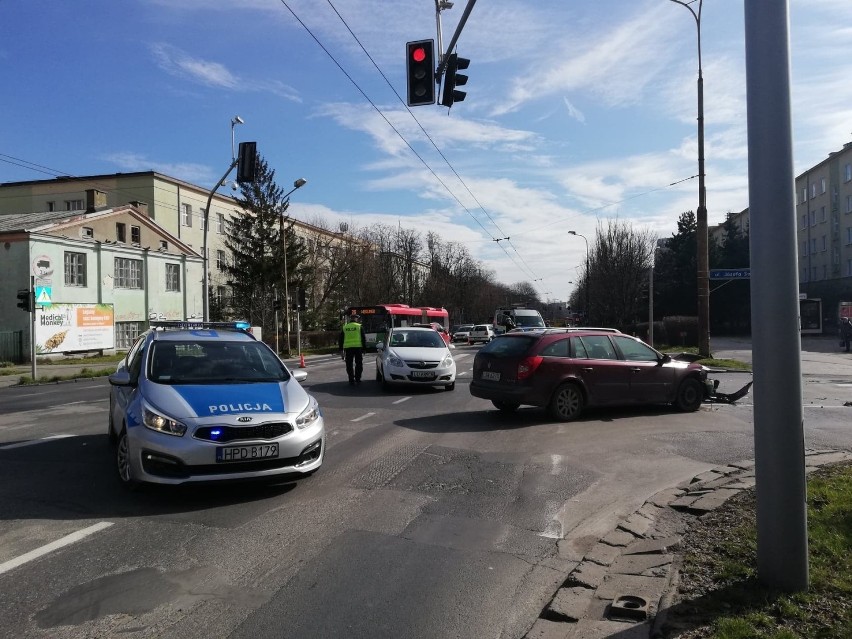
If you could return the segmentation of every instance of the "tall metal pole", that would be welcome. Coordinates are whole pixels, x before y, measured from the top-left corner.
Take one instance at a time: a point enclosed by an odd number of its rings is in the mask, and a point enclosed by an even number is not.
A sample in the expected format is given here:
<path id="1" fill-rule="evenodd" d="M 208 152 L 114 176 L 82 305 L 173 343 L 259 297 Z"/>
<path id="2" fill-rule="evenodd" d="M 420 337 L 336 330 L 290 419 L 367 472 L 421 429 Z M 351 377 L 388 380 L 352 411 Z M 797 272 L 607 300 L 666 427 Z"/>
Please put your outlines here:
<path id="1" fill-rule="evenodd" d="M 787 1 L 746 0 L 745 5 L 750 242 L 752 326 L 766 329 L 753 331 L 755 464 L 757 505 L 757 558 L 758 578 L 770 587 L 786 591 L 798 591 L 808 589 L 808 554 L 800 332 L 795 195 L 790 98 L 789 18 Z"/>
<path id="2" fill-rule="evenodd" d="M 688 3 L 681 0 L 670 0 L 687 8 L 695 20 L 697 32 L 698 69 L 697 90 L 698 114 L 697 118 L 698 134 L 698 179 L 699 201 L 696 215 L 697 263 L 698 345 L 699 355 L 705 358 L 710 357 L 709 312 L 709 279 L 708 234 L 705 179 L 703 78 L 701 48 L 701 15 L 703 0 L 698 0 L 698 13 L 690 6 L 694 1 Z"/>
<path id="3" fill-rule="evenodd" d="M 204 214 L 203 223 L 204 227 L 203 234 L 203 322 L 209 322 L 209 297 L 208 248 L 209 214 L 213 196 L 218 189 L 225 181 L 230 173 L 237 164 L 238 160 L 234 159 L 222 177 L 212 189 L 209 194 Z"/>
<path id="4" fill-rule="evenodd" d="M 279 215 L 279 229 L 281 237 L 283 250 L 285 295 L 285 316 L 287 343 L 286 350 L 288 359 L 290 355 L 290 307 L 287 254 L 286 233 L 284 226 L 284 221 L 288 217 L 284 215 L 289 207 L 289 197 L 292 193 L 306 184 L 307 180 L 300 178 L 294 181 L 294 185 L 292 189 L 284 195 L 284 201 L 281 212 Z M 276 331 L 279 330 L 276 323 Z"/>
<path id="5" fill-rule="evenodd" d="M 583 235 L 573 231 L 568 231 L 569 234 L 584 238 L 585 245 L 586 247 L 586 254 L 585 267 L 586 271 L 585 300 L 586 325 L 591 325 L 590 316 L 590 286 L 591 282 L 589 266 L 589 248 L 587 238 Z"/>

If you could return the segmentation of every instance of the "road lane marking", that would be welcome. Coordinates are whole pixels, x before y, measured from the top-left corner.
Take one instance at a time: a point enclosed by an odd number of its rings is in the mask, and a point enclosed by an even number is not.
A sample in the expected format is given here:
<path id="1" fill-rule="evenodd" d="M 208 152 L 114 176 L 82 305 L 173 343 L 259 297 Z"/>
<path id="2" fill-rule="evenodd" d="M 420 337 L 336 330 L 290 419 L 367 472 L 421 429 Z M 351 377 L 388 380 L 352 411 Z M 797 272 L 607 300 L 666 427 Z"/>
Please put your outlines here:
<path id="1" fill-rule="evenodd" d="M 100 522 L 93 525 L 65 536 L 57 540 L 4 563 L 0 564 L 0 575 L 15 568 L 58 549 L 81 540 L 88 536 L 114 525 L 112 522 Z"/>
<path id="2" fill-rule="evenodd" d="M 368 412 L 367 414 L 363 415 L 362 416 L 351 420 L 351 422 L 359 422 L 372 416 L 376 414 L 373 412 Z"/>
<path id="3" fill-rule="evenodd" d="M 398 404 L 402 403 L 411 399 L 411 396 L 406 396 L 408 397 L 404 397 L 398 400 L 393 402 L 393 404 Z"/>
<path id="4" fill-rule="evenodd" d="M 37 444 L 52 440 L 73 437 L 76 435 L 68 434 L 59 434 L 33 440 L 0 446 L 0 450 L 6 450 L 18 448 Z"/>

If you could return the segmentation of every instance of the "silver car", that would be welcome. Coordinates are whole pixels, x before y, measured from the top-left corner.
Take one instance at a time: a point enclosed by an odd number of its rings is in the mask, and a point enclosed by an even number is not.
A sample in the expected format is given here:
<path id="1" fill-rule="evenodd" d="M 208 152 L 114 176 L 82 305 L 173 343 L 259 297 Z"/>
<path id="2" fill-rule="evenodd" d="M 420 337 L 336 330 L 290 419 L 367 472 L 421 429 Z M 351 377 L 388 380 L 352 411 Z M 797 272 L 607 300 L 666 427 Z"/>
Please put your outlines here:
<path id="1" fill-rule="evenodd" d="M 113 445 L 118 478 L 129 488 L 143 482 L 170 484 L 291 475 L 308 475 L 317 470 L 323 462 L 325 443 L 324 420 L 317 401 L 298 384 L 308 376 L 304 371 L 290 372 L 273 351 L 242 328 L 242 324 L 162 322 L 141 336 L 109 379 L 111 385 L 108 436 Z"/>
<path id="2" fill-rule="evenodd" d="M 387 336 L 387 343 L 378 342 L 377 346 L 376 367 L 376 378 L 387 391 L 395 384 L 412 384 L 424 386 L 441 386 L 450 391 L 455 389 L 456 365 L 449 346 L 438 333 L 430 328 L 410 327 L 398 327 L 391 330 Z"/>

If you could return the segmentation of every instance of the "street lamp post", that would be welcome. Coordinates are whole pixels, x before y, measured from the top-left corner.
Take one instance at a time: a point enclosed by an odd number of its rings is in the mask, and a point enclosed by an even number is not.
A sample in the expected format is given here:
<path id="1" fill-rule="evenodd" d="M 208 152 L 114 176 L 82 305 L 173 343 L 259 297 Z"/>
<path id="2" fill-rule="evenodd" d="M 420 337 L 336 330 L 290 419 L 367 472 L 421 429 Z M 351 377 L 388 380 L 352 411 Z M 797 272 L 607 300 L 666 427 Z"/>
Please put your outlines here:
<path id="1" fill-rule="evenodd" d="M 237 160 L 234 147 L 234 128 L 236 124 L 243 124 L 244 120 L 239 116 L 234 116 L 231 121 L 232 161 L 226 172 L 209 193 L 206 206 L 204 210 L 203 225 L 203 247 L 202 251 L 203 263 L 203 321 L 208 322 L 210 318 L 209 307 L 209 288 L 210 284 L 208 248 L 208 240 L 209 214 L 214 194 L 224 183 L 231 172 L 237 164 Z"/>
<path id="2" fill-rule="evenodd" d="M 586 272 L 585 301 L 586 325 L 590 325 L 590 286 L 591 280 L 589 268 L 589 251 L 587 238 L 583 235 L 576 232 L 570 229 L 569 234 L 583 238 L 586 246 L 586 253 L 585 268 Z"/>
<path id="3" fill-rule="evenodd" d="M 703 98 L 703 80 L 701 50 L 701 15 L 703 0 L 698 0 L 698 12 L 690 6 L 696 1 L 687 2 L 680 0 L 670 0 L 687 8 L 694 18 L 697 29 L 698 72 L 697 89 L 698 114 L 697 118 L 698 134 L 698 180 L 699 200 L 696 218 L 697 252 L 698 350 L 701 357 L 710 357 L 709 332 L 709 278 L 708 235 L 704 159 L 704 121 Z"/>
<path id="4" fill-rule="evenodd" d="M 236 159 L 235 142 L 234 129 L 237 124 L 244 124 L 244 120 L 238 115 L 237 115 L 232 118 L 231 123 L 231 131 L 232 153 L 232 161 Z"/>
<path id="5" fill-rule="evenodd" d="M 289 206 L 289 197 L 293 192 L 306 184 L 307 180 L 302 177 L 294 181 L 294 186 L 284 197 L 283 209 L 279 217 L 279 230 L 282 242 L 283 251 L 285 295 L 284 301 L 285 305 L 285 318 L 287 341 L 286 351 L 288 359 L 290 354 L 290 307 L 288 278 L 286 233 L 284 223 L 287 217 L 284 213 L 286 212 Z M 279 327 L 276 324 L 276 335 Z"/>

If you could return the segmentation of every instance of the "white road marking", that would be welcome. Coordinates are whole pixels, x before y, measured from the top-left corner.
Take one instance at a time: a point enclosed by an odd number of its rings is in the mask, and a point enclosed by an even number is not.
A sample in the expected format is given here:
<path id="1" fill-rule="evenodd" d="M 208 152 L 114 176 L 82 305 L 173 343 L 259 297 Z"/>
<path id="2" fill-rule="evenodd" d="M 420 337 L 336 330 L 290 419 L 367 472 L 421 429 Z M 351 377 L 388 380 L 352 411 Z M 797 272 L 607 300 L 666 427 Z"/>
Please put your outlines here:
<path id="1" fill-rule="evenodd" d="M 467 371 L 457 371 L 457 377 L 463 376 L 467 374 Z"/>
<path id="2" fill-rule="evenodd" d="M 64 438 L 74 437 L 74 435 L 68 434 L 59 434 L 50 436 L 35 440 L 33 440 L 0 446 L 0 450 L 6 450 L 18 448 L 37 444 L 52 440 Z"/>
<path id="3" fill-rule="evenodd" d="M 404 397 L 398 400 L 393 402 L 393 404 L 398 404 L 402 403 L 411 399 L 411 396 L 406 396 L 408 397 Z"/>
<path id="4" fill-rule="evenodd" d="M 65 536 L 56 541 L 50 543 L 4 563 L 0 564 L 0 574 L 7 572 L 32 560 L 40 557 L 60 548 L 71 544 L 81 540 L 88 536 L 113 525 L 113 522 L 101 522 Z"/>
<path id="5" fill-rule="evenodd" d="M 359 422 L 372 416 L 376 414 L 374 412 L 370 412 L 357 418 L 351 420 L 351 422 Z"/>

